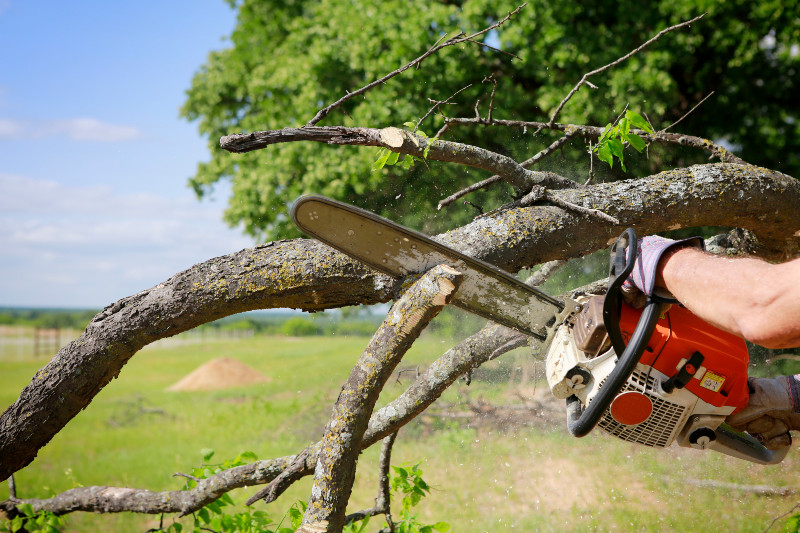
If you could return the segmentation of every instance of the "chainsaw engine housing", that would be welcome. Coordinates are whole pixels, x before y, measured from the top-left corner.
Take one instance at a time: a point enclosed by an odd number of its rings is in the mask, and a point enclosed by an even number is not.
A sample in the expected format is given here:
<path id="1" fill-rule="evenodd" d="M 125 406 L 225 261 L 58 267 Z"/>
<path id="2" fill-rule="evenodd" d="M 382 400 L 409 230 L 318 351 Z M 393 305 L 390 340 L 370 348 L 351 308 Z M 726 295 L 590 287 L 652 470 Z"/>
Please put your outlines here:
<path id="1" fill-rule="evenodd" d="M 675 305 L 662 314 L 638 364 L 597 424 L 602 430 L 623 440 L 654 447 L 666 447 L 675 442 L 682 446 L 704 448 L 714 442 L 714 432 L 727 416 L 743 408 L 748 402 L 747 374 L 749 358 L 744 341 L 702 321 L 684 308 Z M 618 356 L 606 341 L 602 325 L 602 296 L 595 296 L 585 302 L 583 310 L 574 321 L 560 326 L 549 349 L 546 362 L 546 374 L 551 391 L 558 398 L 577 397 L 584 406 L 589 405 L 617 363 Z M 638 321 L 640 312 L 623 303 L 620 319 L 620 327 L 624 340 L 628 341 Z"/>

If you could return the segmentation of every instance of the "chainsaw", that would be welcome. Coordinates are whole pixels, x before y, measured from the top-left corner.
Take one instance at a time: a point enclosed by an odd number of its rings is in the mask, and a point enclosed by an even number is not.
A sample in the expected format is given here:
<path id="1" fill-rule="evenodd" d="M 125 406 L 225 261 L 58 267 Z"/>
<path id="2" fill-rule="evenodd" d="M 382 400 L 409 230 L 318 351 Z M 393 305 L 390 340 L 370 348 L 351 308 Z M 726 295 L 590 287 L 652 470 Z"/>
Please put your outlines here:
<path id="1" fill-rule="evenodd" d="M 677 304 L 670 307 L 649 298 L 642 311 L 625 304 L 620 287 L 633 269 L 638 250 L 635 231 L 629 227 L 611 247 L 607 294 L 556 299 L 486 262 L 469 257 L 422 234 L 364 210 L 322 196 L 313 195 L 300 197 L 292 208 L 292 218 L 299 229 L 351 257 L 396 279 L 420 274 L 442 263 L 462 272 L 463 280 L 451 304 L 535 338 L 546 351 L 545 372 L 553 396 L 565 400 L 568 433 L 581 438 L 596 428 L 622 440 L 661 449 L 673 445 L 714 451 L 760 464 L 780 463 L 790 449 L 769 450 L 751 435 L 735 431 L 724 423 L 726 417 L 744 408 L 750 399 L 747 384 L 749 357 L 744 341 L 707 323 Z"/>

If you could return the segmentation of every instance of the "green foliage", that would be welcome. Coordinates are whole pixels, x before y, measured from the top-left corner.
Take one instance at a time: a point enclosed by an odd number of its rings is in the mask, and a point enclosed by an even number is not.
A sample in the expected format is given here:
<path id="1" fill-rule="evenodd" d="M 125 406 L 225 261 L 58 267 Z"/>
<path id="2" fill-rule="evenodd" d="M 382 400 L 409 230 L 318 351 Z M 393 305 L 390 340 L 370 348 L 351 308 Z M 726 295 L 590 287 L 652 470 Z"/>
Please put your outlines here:
<path id="1" fill-rule="evenodd" d="M 474 84 L 441 109 L 449 116 L 474 116 L 475 101 L 481 99 L 480 112 L 485 117 L 492 86 L 479 82 L 491 73 L 498 82 L 493 116 L 505 119 L 548 120 L 552 111 L 584 73 L 619 58 L 665 28 L 705 12 L 707 17 L 689 27 L 666 35 L 648 49 L 592 79 L 598 90 L 580 89 L 562 111 L 559 122 L 602 124 L 626 107 L 646 110 L 656 129 L 675 122 L 712 90 L 716 94 L 680 123 L 681 131 L 715 140 L 724 139 L 747 161 L 800 176 L 800 101 L 796 96 L 800 57 L 795 51 L 800 35 L 795 1 L 660 0 L 642 9 L 640 1 L 599 2 L 532 0 L 518 15 L 488 36 L 490 43 L 519 56 L 513 60 L 490 48 L 470 43 L 445 49 L 408 71 L 333 111 L 320 125 L 387 127 L 427 114 L 431 99 L 444 100 L 470 83 Z M 375 157 L 372 148 L 291 143 L 235 156 L 218 148 L 221 135 L 303 125 L 322 107 L 419 56 L 445 33 L 478 31 L 518 6 L 516 0 L 465 0 L 461 2 L 396 2 L 309 0 L 286 2 L 246 0 L 230 3 L 239 11 L 228 49 L 212 52 L 194 77 L 181 113 L 207 137 L 210 160 L 199 164 L 191 184 L 199 196 L 210 192 L 218 181 L 230 180 L 234 185 L 225 219 L 264 239 L 299 235 L 286 215 L 287 207 L 301 193 L 314 192 L 347 201 L 431 233 L 468 220 L 474 213 L 467 207 L 447 209 L 446 223 L 434 206 L 440 199 L 486 176 L 478 171 L 435 162 L 406 169 L 408 158 L 369 172 Z M 561 135 L 544 131 L 535 136 L 501 128 L 461 127 L 449 130 L 453 140 L 478 145 L 524 160 Z M 671 165 L 703 162 L 706 154 L 691 150 L 669 151 L 655 146 L 647 158 L 629 156 L 624 164 L 631 174 L 645 174 Z M 543 162 L 560 173 L 584 179 L 588 166 L 586 155 L 567 151 Z M 471 195 L 471 201 L 489 208 L 509 198 L 509 190 L 499 187 Z M 434 112 L 421 126 L 428 131 L 438 131 L 444 120 Z M 617 179 L 616 169 L 606 169 L 599 179 Z"/>
<path id="2" fill-rule="evenodd" d="M 0 325 L 13 325 L 44 328 L 61 328 L 84 329 L 93 317 L 97 314 L 98 310 L 39 309 L 14 308 L 0 308 Z"/>
<path id="3" fill-rule="evenodd" d="M 293 317 L 285 321 L 281 327 L 281 331 L 284 335 L 297 337 L 304 336 L 310 336 L 319 334 L 320 330 L 314 322 L 308 319 L 301 317 Z"/>
<path id="4" fill-rule="evenodd" d="M 597 155 L 600 160 L 605 162 L 613 169 L 613 157 L 617 158 L 623 171 L 626 171 L 623 159 L 624 149 L 624 143 L 628 143 L 638 152 L 642 152 L 646 147 L 645 141 L 637 134 L 631 131 L 632 126 L 651 134 L 655 131 L 644 118 L 637 113 L 627 110 L 624 117 L 620 118 L 616 125 L 607 124 L 597 143 L 592 149 Z"/>
<path id="5" fill-rule="evenodd" d="M 223 533 L 291 533 L 300 527 L 307 503 L 296 501 L 287 512 L 285 518 L 289 519 L 289 527 L 281 527 L 284 520 L 276 524 L 265 511 L 256 511 L 249 507 L 243 511 L 231 513 L 229 508 L 235 505 L 228 493 L 193 514 L 194 519 L 192 533 L 200 533 L 211 530 Z M 395 524 L 395 532 L 400 533 L 428 533 L 449 531 L 450 525 L 444 521 L 428 525 L 420 523 L 412 511 L 431 490 L 422 477 L 423 471 L 417 465 L 393 467 L 394 473 L 391 480 L 393 496 L 402 495 L 402 506 Z M 222 471 L 257 460 L 256 454 L 248 451 L 241 453 L 233 459 L 217 464 L 208 464 L 215 454 L 213 449 L 202 449 L 203 465 L 192 469 L 192 476 L 199 479 L 205 479 Z M 344 533 L 364 533 L 369 523 L 369 517 L 344 527 Z M 176 522 L 164 529 L 152 530 L 156 533 L 183 533 L 183 526 Z M 186 489 L 195 487 L 198 483 L 193 479 L 187 479 Z M 58 533 L 58 529 L 51 532 Z"/>
<path id="6" fill-rule="evenodd" d="M 401 509 L 399 513 L 399 520 L 395 520 L 395 532 L 400 533 L 431 533 L 435 531 L 444 532 L 449 531 L 450 525 L 445 522 L 439 522 L 432 524 L 421 524 L 417 519 L 417 515 L 413 513 L 413 509 L 419 504 L 422 499 L 430 493 L 430 487 L 422 477 L 422 472 L 418 463 L 413 465 L 393 466 L 394 474 L 391 480 L 391 486 L 394 493 L 402 495 Z"/>
<path id="7" fill-rule="evenodd" d="M 800 533 L 800 514 L 794 514 L 787 519 L 784 525 L 783 532 L 786 533 Z"/>
<path id="8" fill-rule="evenodd" d="M 21 513 L 19 515 L 3 524 L 3 530 L 11 533 L 15 533 L 19 531 L 25 531 L 31 533 L 60 533 L 66 526 L 62 518 L 48 511 L 43 511 L 35 512 L 30 504 L 25 503 L 17 506 L 17 510 Z"/>
<path id="9" fill-rule="evenodd" d="M 245 511 L 235 512 L 230 512 L 230 508 L 236 505 L 229 494 L 225 493 L 217 500 L 205 506 L 193 514 L 193 529 L 186 529 L 192 533 L 201 533 L 205 531 L 214 531 L 228 533 L 292 533 L 299 525 L 299 521 L 295 526 L 295 521 L 298 514 L 295 504 L 289 512 L 292 528 L 282 527 L 274 522 L 266 512 L 255 510 L 249 506 Z M 218 464 L 208 464 L 215 454 L 215 450 L 206 448 L 200 451 L 203 457 L 203 465 L 192 469 L 192 476 L 198 479 L 205 479 L 222 471 L 258 460 L 255 453 L 248 451 L 243 452 L 232 459 L 228 459 Z M 174 522 L 165 529 L 156 530 L 156 533 L 182 533 L 184 527 L 181 523 Z M 194 487 L 198 484 L 194 479 L 188 479 L 186 485 L 187 490 Z M 298 515 L 302 517 L 301 510 Z"/>

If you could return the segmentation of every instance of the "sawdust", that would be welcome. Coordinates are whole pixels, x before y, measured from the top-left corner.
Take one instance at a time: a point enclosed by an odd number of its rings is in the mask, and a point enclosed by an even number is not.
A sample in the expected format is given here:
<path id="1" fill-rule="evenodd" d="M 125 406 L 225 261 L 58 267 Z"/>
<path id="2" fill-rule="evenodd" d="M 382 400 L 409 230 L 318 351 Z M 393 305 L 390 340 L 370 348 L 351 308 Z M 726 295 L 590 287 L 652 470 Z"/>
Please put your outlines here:
<path id="1" fill-rule="evenodd" d="M 233 358 L 224 357 L 212 360 L 204 364 L 171 386 L 167 390 L 175 391 L 202 390 L 218 390 L 251 385 L 271 381 L 268 377 L 249 366 Z"/>

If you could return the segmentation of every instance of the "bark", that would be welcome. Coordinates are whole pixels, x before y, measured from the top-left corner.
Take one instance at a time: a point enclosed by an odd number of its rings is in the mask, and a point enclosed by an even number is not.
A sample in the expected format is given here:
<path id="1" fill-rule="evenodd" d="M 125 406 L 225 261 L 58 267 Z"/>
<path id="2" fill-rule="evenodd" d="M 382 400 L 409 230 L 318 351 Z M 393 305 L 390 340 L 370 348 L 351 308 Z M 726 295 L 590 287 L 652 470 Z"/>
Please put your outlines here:
<path id="1" fill-rule="evenodd" d="M 707 152 L 710 156 L 717 157 L 721 162 L 737 164 L 747 164 L 746 162 L 723 147 L 707 139 L 680 133 L 669 133 L 662 131 L 651 133 L 634 128 L 630 131 L 643 138 L 647 143 L 656 142 L 660 144 L 686 146 Z M 571 135 L 578 134 L 589 139 L 598 139 L 605 129 L 601 127 L 582 125 L 538 122 L 479 118 L 445 118 L 446 124 L 451 125 L 473 125 L 498 126 L 531 129 L 549 129 L 562 131 Z"/>
<path id="2" fill-rule="evenodd" d="M 231 152 L 242 153 L 264 148 L 270 145 L 289 142 L 306 141 L 365 146 L 377 146 L 415 157 L 460 164 L 489 171 L 498 175 L 512 186 L 518 194 L 525 194 L 534 183 L 554 188 L 575 187 L 577 183 L 551 172 L 541 172 L 528 170 L 508 156 L 477 147 L 456 142 L 428 139 L 419 135 L 392 127 L 381 129 L 368 128 L 326 127 L 308 127 L 290 128 L 241 134 L 229 135 L 221 138 L 219 146 Z"/>
<path id="3" fill-rule="evenodd" d="M 314 482 L 302 524 L 298 532 L 307 533 L 335 532 L 343 530 L 347 506 L 355 477 L 356 463 L 362 447 L 362 439 L 374 406 L 383 387 L 406 352 L 427 325 L 449 301 L 462 280 L 462 274 L 449 267 L 441 265 L 430 270 L 414 283 L 393 306 L 357 362 L 340 393 L 325 431 L 315 469 Z"/>
<path id="4" fill-rule="evenodd" d="M 142 293 L 121 300 L 97 315 L 81 337 L 61 350 L 32 380 L 19 397 L 0 417 L 0 480 L 32 461 L 38 451 L 114 377 L 137 350 L 153 341 L 185 331 L 203 323 L 246 310 L 285 307 L 313 310 L 390 301 L 394 293 L 393 281 L 314 241 L 300 240 L 277 242 L 203 262 Z M 512 272 L 551 260 L 579 256 L 604 247 L 627 226 L 634 226 L 640 235 L 690 226 L 736 226 L 750 229 L 758 239 L 757 253 L 772 260 L 797 255 L 800 250 L 800 185 L 795 179 L 765 168 L 717 163 L 670 171 L 646 178 L 550 192 L 564 200 L 613 215 L 622 223 L 616 226 L 547 205 L 511 209 L 484 216 L 467 225 L 437 237 L 443 243 Z"/>

